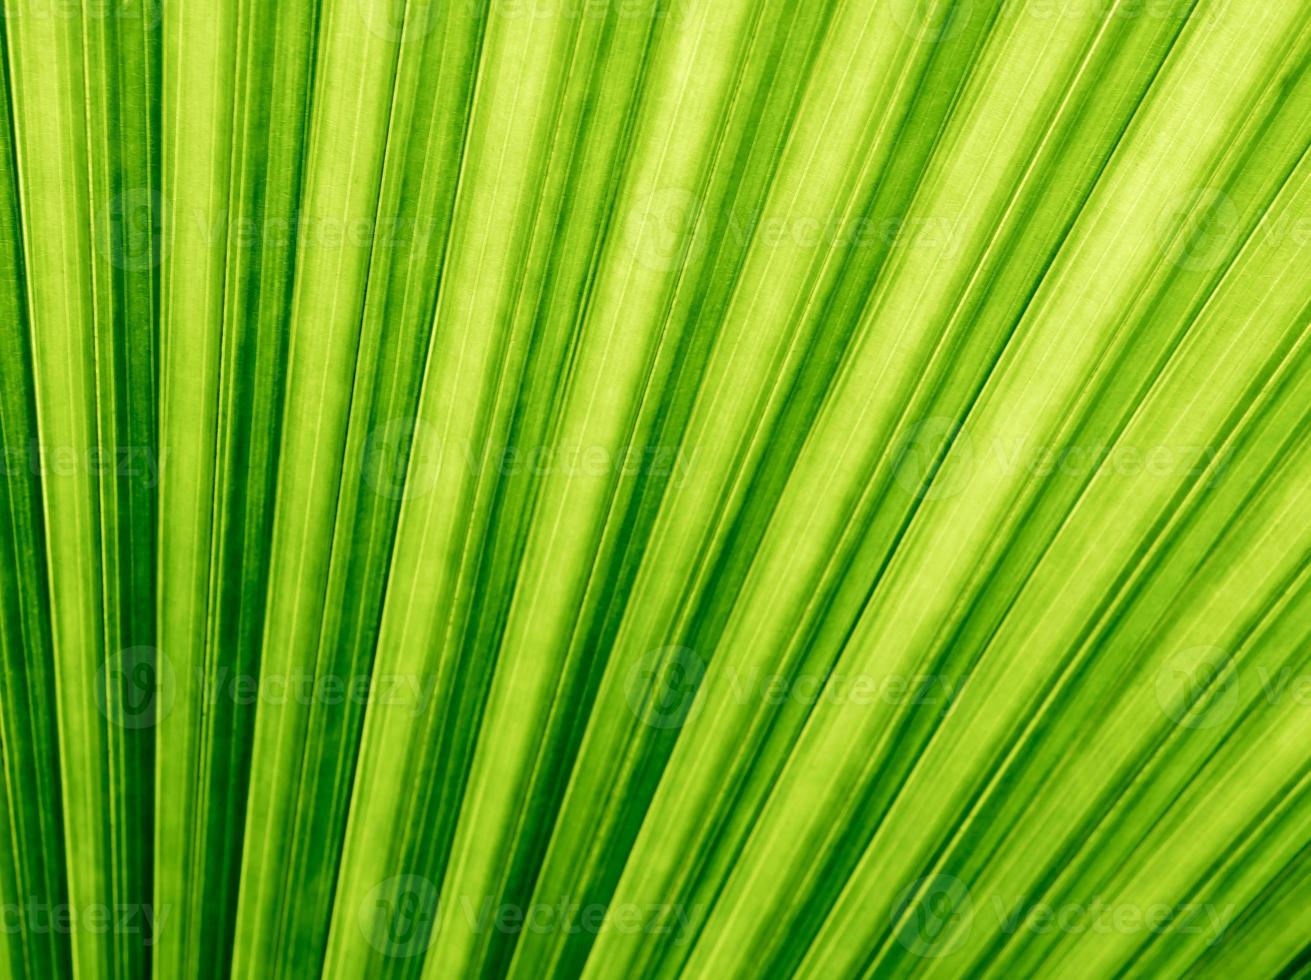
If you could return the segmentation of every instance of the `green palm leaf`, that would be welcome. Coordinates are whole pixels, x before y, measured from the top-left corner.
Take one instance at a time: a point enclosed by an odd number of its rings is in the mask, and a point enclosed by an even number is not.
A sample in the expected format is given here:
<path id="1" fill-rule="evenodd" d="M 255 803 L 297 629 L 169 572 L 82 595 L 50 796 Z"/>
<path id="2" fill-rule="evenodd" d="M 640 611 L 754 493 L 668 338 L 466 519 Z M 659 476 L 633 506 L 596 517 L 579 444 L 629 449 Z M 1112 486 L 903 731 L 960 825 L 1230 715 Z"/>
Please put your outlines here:
<path id="1" fill-rule="evenodd" d="M 609 977 L 1302 976 L 1310 960 L 1303 913 L 1311 894 L 1311 525 L 1311 14 L 1298 4 L 1219 0 L 291 0 L 287 3 L 5 0 L 0 143 L 0 376 L 0 790 L 0 957 L 7 977 L 301 978 Z"/>

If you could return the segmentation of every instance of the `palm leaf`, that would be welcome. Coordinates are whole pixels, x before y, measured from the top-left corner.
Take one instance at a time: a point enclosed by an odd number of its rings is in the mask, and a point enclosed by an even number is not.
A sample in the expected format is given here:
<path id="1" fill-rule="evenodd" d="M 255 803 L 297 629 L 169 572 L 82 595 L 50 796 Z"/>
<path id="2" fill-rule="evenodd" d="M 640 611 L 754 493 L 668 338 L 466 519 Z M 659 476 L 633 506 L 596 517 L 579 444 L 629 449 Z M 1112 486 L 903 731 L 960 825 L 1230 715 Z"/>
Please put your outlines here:
<path id="1" fill-rule="evenodd" d="M 45 3 L 5 0 L 0 141 L 0 436 L 6 468 L 0 491 L 1 958 L 10 977 L 511 977 L 1296 976 L 1308 971 L 1311 530 L 1305 519 L 1311 485 L 1311 16 L 1298 5 L 1212 0 L 544 0 Z"/>

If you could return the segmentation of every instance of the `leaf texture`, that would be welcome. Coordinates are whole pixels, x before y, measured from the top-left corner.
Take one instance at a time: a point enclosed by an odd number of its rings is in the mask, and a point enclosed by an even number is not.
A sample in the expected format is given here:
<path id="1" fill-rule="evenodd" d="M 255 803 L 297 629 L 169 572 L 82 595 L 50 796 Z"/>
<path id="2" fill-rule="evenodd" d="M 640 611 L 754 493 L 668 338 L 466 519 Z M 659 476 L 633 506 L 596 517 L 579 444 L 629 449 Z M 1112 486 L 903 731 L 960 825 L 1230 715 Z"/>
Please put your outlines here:
<path id="1" fill-rule="evenodd" d="M 1311 294 L 1311 13 L 1300 4 L 1229 0 L 193 0 L 5 0 L 0 128 L 0 673 L 0 964 L 12 978 L 470 978 L 1297 977 L 1311 970 L 1304 912 L 1311 893 Z"/>

